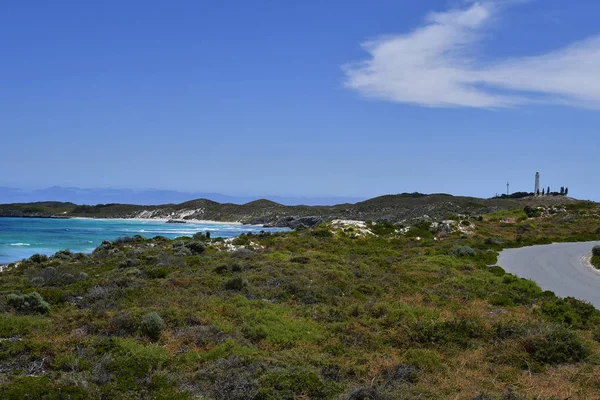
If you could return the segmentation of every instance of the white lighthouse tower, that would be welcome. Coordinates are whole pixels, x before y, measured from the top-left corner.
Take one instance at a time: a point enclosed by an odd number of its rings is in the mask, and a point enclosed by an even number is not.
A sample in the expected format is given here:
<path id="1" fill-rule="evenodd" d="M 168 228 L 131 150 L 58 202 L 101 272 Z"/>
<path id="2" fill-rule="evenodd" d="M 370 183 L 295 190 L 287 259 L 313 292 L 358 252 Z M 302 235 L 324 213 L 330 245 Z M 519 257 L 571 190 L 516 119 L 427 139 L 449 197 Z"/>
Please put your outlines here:
<path id="1" fill-rule="evenodd" d="M 539 172 L 536 172 L 535 179 L 535 186 L 534 195 L 540 195 L 540 176 Z"/>

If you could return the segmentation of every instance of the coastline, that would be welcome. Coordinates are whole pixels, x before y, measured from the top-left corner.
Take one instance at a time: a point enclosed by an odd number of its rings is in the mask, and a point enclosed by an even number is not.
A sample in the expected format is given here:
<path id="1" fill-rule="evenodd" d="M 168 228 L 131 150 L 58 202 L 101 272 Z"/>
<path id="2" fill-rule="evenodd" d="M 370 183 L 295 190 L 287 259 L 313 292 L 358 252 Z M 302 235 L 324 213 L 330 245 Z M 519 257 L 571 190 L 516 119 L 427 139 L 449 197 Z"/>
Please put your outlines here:
<path id="1" fill-rule="evenodd" d="M 99 221 L 101 222 L 90 226 L 95 226 L 102 231 L 115 229 L 127 232 L 119 236 L 131 236 L 138 234 L 148 237 L 150 237 L 164 233 L 155 233 L 164 230 L 168 236 L 172 235 L 177 236 L 191 236 L 194 232 L 217 231 L 223 231 L 218 236 L 224 235 L 226 237 L 232 235 L 236 236 L 244 232 L 249 231 L 257 232 L 270 229 L 261 224 L 245 224 L 239 221 L 229 222 L 206 220 L 180 220 L 186 222 L 181 224 L 169 224 L 174 219 L 162 218 L 105 218 L 83 217 L 72 217 L 67 220 L 81 220 L 81 225 L 86 225 L 82 221 Z M 7 250 L 7 254 L 0 261 L 0 272 L 6 271 L 9 266 L 23 259 L 22 253 L 29 250 L 17 250 Z M 80 251 L 86 253 L 90 252 L 94 249 L 90 246 L 91 250 L 82 250 L 78 247 L 73 251 Z M 19 224 L 18 220 L 23 217 L 10 217 L 15 219 L 14 224 Z M 102 221 L 106 222 L 106 228 L 102 228 Z M 50 255 L 45 249 L 41 253 Z M 38 251 L 32 247 L 32 254 Z M 8 249 L 8 244 L 13 242 L 5 242 Z M 29 246 L 26 242 L 23 246 Z M 66 245 L 63 247 L 67 248 L 70 246 Z M 12 247 L 18 244 L 11 244 Z M 58 251 L 63 248 L 57 248 Z M 169 233 L 172 229 L 173 233 Z"/>
<path id="2" fill-rule="evenodd" d="M 259 225 L 245 224 L 239 221 L 232 222 L 228 221 L 199 220 L 193 219 L 187 220 L 183 220 L 168 218 L 108 218 L 86 217 L 68 217 L 71 219 L 95 220 L 122 221 L 149 222 L 157 222 L 166 223 L 173 220 L 185 222 L 187 224 L 220 224 L 235 225 L 258 226 L 265 226 Z"/>

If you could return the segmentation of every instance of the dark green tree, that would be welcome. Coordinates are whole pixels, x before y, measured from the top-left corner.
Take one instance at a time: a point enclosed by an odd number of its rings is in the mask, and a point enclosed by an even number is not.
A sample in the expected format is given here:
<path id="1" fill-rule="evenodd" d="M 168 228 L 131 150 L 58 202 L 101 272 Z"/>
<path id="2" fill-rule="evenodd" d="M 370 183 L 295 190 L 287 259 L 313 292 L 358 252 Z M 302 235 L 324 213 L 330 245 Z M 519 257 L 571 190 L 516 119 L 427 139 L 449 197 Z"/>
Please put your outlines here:
<path id="1" fill-rule="evenodd" d="M 565 196 L 568 195 L 568 187 L 566 187 L 564 193 Z"/>
<path id="2" fill-rule="evenodd" d="M 542 189 L 542 196 L 546 195 L 545 194 L 545 189 Z"/>

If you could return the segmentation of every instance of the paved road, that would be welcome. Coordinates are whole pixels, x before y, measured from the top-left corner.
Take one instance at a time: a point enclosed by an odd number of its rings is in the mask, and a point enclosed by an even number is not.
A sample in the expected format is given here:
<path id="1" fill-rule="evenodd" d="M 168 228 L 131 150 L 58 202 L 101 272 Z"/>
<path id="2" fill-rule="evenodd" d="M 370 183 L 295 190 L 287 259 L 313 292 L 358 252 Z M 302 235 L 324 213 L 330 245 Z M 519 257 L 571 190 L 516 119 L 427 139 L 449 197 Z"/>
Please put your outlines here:
<path id="1" fill-rule="evenodd" d="M 593 246 L 600 245 L 600 242 L 587 242 L 583 243 L 560 243 L 503 250 L 497 263 L 507 271 L 520 277 L 534 280 L 542 289 L 550 290 L 560 297 L 570 296 L 588 301 L 600 310 L 600 272 L 585 265 L 582 259 L 585 255 L 590 254 Z"/>

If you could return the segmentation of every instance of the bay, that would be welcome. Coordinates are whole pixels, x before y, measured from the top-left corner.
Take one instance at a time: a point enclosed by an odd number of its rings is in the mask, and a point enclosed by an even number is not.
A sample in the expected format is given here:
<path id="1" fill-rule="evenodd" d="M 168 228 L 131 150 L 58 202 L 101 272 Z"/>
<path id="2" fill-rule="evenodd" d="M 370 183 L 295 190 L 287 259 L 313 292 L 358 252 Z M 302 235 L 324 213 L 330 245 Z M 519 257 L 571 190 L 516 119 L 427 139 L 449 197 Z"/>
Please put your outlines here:
<path id="1" fill-rule="evenodd" d="M 119 237 L 141 235 L 148 238 L 158 236 L 164 236 L 171 239 L 182 236 L 191 236 L 198 232 L 210 232 L 212 238 L 220 237 L 227 238 L 238 236 L 243 233 L 264 231 L 275 232 L 289 230 L 285 228 L 265 228 L 261 226 L 232 223 L 210 222 L 200 222 L 180 224 L 168 223 L 164 221 L 150 220 L 90 219 L 77 218 L 71 219 L 27 218 L 0 218 L 0 264 L 5 264 L 27 258 L 36 253 L 50 255 L 60 250 L 68 249 L 74 252 L 90 253 L 105 240 L 113 240 Z"/>

